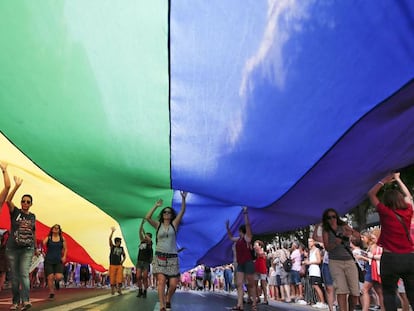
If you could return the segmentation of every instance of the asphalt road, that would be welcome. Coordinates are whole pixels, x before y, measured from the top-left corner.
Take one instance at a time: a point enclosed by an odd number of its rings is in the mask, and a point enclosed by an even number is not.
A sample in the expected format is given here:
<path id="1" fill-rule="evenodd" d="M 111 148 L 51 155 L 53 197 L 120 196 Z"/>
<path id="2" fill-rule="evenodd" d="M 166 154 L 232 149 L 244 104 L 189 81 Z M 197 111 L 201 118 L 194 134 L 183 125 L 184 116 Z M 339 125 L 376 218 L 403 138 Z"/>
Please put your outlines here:
<path id="1" fill-rule="evenodd" d="M 31 291 L 31 299 L 33 304 L 32 311 L 60 311 L 79 310 L 108 311 L 127 311 L 131 310 L 148 311 L 159 311 L 158 297 L 156 291 L 149 291 L 146 299 L 136 297 L 136 290 L 125 290 L 122 296 L 117 295 L 112 296 L 109 289 L 66 288 L 56 291 L 56 298 L 52 301 L 47 299 L 48 294 L 46 289 L 35 289 Z M 172 311 L 201 311 L 230 310 L 236 303 L 236 297 L 235 293 L 228 294 L 221 292 L 195 291 L 182 291 L 178 290 L 173 298 L 172 305 Z M 271 301 L 269 305 L 259 304 L 258 311 L 265 311 L 288 310 L 295 311 L 316 310 L 315 308 L 294 304 L 289 304 Z M 0 292 L 0 310 L 9 310 L 11 303 L 11 294 L 9 290 Z M 245 304 L 245 310 L 250 311 L 251 307 Z"/>

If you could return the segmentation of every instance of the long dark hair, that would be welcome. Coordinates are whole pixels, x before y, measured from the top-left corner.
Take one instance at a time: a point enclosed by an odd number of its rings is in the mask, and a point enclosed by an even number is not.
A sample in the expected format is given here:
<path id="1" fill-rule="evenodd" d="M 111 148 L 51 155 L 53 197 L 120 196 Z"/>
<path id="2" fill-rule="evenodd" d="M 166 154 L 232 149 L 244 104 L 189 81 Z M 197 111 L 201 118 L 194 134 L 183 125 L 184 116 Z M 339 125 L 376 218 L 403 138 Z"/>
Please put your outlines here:
<path id="1" fill-rule="evenodd" d="M 49 234 L 48 236 L 51 238 L 53 234 L 53 228 L 56 226 L 60 227 L 59 228 L 59 235 L 61 239 L 62 237 L 62 230 L 60 225 L 58 224 L 53 225 L 50 229 Z"/>
<path id="2" fill-rule="evenodd" d="M 171 207 L 167 206 L 168 207 L 164 207 L 161 211 L 159 215 L 159 222 L 163 222 L 163 215 L 165 210 L 167 209 L 171 210 L 171 222 L 175 219 L 177 215 L 175 210 Z"/>
<path id="3" fill-rule="evenodd" d="M 403 194 L 398 190 L 396 189 L 388 189 L 384 192 L 383 197 L 384 205 L 394 210 L 397 209 L 407 209 L 408 205 L 404 198 Z"/>
<path id="4" fill-rule="evenodd" d="M 328 214 L 330 213 L 334 213 L 336 216 L 336 221 L 338 226 L 341 226 L 346 224 L 346 222 L 345 222 L 341 219 L 340 218 L 336 210 L 332 208 L 328 208 L 323 212 L 322 221 L 322 226 L 325 231 L 330 231 L 330 225 L 328 219 Z"/>

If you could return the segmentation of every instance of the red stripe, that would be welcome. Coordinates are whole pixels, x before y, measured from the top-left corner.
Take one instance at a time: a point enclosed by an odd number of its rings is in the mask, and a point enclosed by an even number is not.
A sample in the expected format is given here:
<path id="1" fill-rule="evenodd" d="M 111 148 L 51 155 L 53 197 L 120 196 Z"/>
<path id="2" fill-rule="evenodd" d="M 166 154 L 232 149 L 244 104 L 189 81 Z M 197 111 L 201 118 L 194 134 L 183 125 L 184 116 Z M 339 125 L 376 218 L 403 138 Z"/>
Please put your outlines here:
<path id="1" fill-rule="evenodd" d="M 101 272 L 105 272 L 106 270 L 103 266 L 98 264 L 94 261 L 83 247 L 78 243 L 69 235 L 63 232 L 63 235 L 66 240 L 68 252 L 67 253 L 67 262 L 74 262 L 82 264 L 87 264 L 97 271 Z M 36 219 L 36 236 L 37 244 L 42 244 L 43 239 L 49 235 L 50 228 L 42 223 Z M 4 203 L 0 212 L 0 228 L 6 229 L 10 230 L 10 215 L 8 212 L 8 207 L 6 203 Z"/>

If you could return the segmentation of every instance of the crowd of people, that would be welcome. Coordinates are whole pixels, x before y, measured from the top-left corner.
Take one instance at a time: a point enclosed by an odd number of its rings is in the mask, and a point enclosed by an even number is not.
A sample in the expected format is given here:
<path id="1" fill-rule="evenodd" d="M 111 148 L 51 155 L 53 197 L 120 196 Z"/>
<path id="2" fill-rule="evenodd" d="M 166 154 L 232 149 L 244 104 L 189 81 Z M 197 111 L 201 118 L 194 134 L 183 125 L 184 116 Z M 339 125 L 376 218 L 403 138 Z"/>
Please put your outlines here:
<path id="1" fill-rule="evenodd" d="M 7 171 L 7 164 L 0 163 L 3 176 L 4 187 L 0 193 L 0 204 L 7 203 L 11 221 L 10 232 L 1 229 L 0 260 L 0 291 L 8 278 L 11 285 L 12 303 L 11 310 L 26 310 L 31 307 L 30 289 L 37 286 L 49 288 L 49 299 L 53 299 L 56 290 L 63 286 L 106 287 L 111 288 L 111 293 L 122 295 L 122 288 L 133 287 L 137 289 L 137 298 L 146 298 L 150 288 L 157 291 L 161 311 L 170 311 L 175 289 L 217 291 L 237 294 L 237 303 L 231 310 L 244 310 L 245 304 L 250 304 L 253 311 L 257 310 L 259 304 L 268 304 L 270 300 L 310 305 L 318 309 L 347 311 L 380 309 L 390 311 L 397 310 L 398 300 L 404 311 L 414 308 L 414 228 L 412 195 L 397 173 L 389 174 L 376 183 L 368 192 L 368 198 L 379 214 L 380 222 L 379 226 L 359 232 L 342 219 L 335 209 L 329 208 L 323 212 L 320 224 L 316 225 L 312 236 L 306 241 L 286 241 L 278 245 L 254 239 L 247 206 L 242 208 L 244 223 L 239 227 L 237 236 L 233 234 L 228 220 L 225 224 L 228 236 L 233 244 L 233 262 L 215 267 L 200 265 L 191 270 L 180 273 L 176 234 L 185 213 L 187 192 L 181 191 L 182 208 L 177 212 L 170 206 L 163 207 L 156 218 L 154 214 L 163 204 L 162 200 L 158 200 L 143 219 L 139 228 L 139 248 L 135 267 L 123 267 L 126 256 L 120 237 L 112 238 L 116 228 L 111 228 L 109 239 L 109 273 L 100 273 L 83 264 L 66 262 L 68 249 L 59 224 L 54 224 L 40 246 L 36 244 L 35 231 L 36 216 L 29 211 L 34 199 L 29 193 L 22 196 L 19 207 L 13 203 L 14 195 L 23 183 L 22 179 L 15 176 L 13 189 Z M 145 221 L 156 230 L 154 247 L 151 233 L 144 231 Z M 377 194 L 383 192 L 381 199 Z"/>

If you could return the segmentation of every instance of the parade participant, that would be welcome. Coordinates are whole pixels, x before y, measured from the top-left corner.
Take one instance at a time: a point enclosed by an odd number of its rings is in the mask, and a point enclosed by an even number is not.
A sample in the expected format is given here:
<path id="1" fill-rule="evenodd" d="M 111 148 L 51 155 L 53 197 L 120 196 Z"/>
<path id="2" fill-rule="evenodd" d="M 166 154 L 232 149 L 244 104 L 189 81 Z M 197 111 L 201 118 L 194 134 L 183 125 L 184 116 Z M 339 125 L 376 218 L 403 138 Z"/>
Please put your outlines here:
<path id="1" fill-rule="evenodd" d="M 160 311 L 166 311 L 167 309 L 171 309 L 171 301 L 180 278 L 180 274 L 176 238 L 177 231 L 181 222 L 186 209 L 186 200 L 187 192 L 181 191 L 180 192 L 182 200 L 180 212 L 177 214 L 173 208 L 169 206 L 163 208 L 160 213 L 158 220 L 153 220 L 152 217 L 156 209 L 164 203 L 160 198 L 147 214 L 145 218 L 157 231 L 156 236 L 156 250 L 153 262 L 153 274 L 156 275 L 158 288 L 158 293 L 160 304 Z M 166 294 L 166 288 L 167 280 L 169 285 Z"/>
<path id="2" fill-rule="evenodd" d="M 137 297 L 141 297 L 146 298 L 147 296 L 148 280 L 148 275 L 150 270 L 150 266 L 153 259 L 152 237 L 152 233 L 145 233 L 143 226 L 146 219 L 143 219 L 140 226 L 139 233 L 140 238 L 140 242 L 137 260 L 136 265 L 136 275 L 138 291 Z"/>
<path id="3" fill-rule="evenodd" d="M 254 275 L 255 277 L 255 269 L 250 247 L 252 239 L 252 232 L 248 215 L 247 207 L 243 207 L 243 213 L 245 224 L 239 227 L 239 236 L 235 237 L 231 232 L 229 224 L 229 221 L 226 221 L 227 234 L 231 241 L 235 242 L 235 246 L 237 262 L 236 279 L 238 298 L 237 305 L 231 309 L 234 310 L 243 310 L 243 293 L 244 295 L 243 284 L 245 278 L 247 282 L 248 293 L 252 300 L 252 309 L 253 311 L 257 310 L 256 303 L 257 303 L 256 296 Z"/>
<path id="4" fill-rule="evenodd" d="M 59 283 L 63 278 L 64 264 L 66 260 L 67 251 L 66 242 L 65 238 L 63 237 L 62 232 L 60 225 L 56 224 L 50 229 L 49 235 L 43 240 L 43 244 L 46 249 L 46 253 L 44 261 L 44 269 L 47 280 L 49 291 L 49 299 L 53 299 L 55 295 L 54 289 L 56 283 L 56 289 L 59 289 Z"/>
<path id="5" fill-rule="evenodd" d="M 120 237 L 116 237 L 112 242 L 113 233 L 116 231 L 115 227 L 111 227 L 111 233 L 109 237 L 110 253 L 110 258 L 109 277 L 111 289 L 111 294 L 114 295 L 116 289 L 119 295 L 123 294 L 122 293 L 123 273 L 123 267 L 122 265 L 126 258 L 124 250 L 121 244 L 122 239 Z"/>
<path id="6" fill-rule="evenodd" d="M 29 271 L 32 259 L 35 249 L 35 229 L 36 219 L 35 214 L 31 213 L 29 210 L 33 203 L 33 197 L 29 194 L 24 194 L 21 199 L 21 208 L 18 208 L 12 201 L 13 197 L 23 182 L 23 179 L 14 176 L 15 185 L 9 194 L 6 200 L 9 210 L 11 222 L 11 233 L 7 243 L 6 251 L 10 264 L 12 279 L 12 305 L 10 310 L 17 310 L 20 303 L 24 304 L 21 310 L 28 310 L 32 305 L 30 301 L 30 288 Z"/>
<path id="7" fill-rule="evenodd" d="M 403 280 L 407 296 L 411 306 L 414 310 L 414 257 L 413 242 L 409 232 L 413 213 L 412 196 L 408 189 L 400 178 L 400 173 L 389 174 L 376 183 L 368 192 L 368 196 L 373 206 L 375 206 L 380 218 L 381 232 L 378 243 L 383 249 L 380 266 L 382 287 L 384 300 L 385 310 L 390 311 L 397 310 L 396 300 L 397 302 L 397 283 L 400 278 Z M 384 185 L 394 182 L 395 180 L 400 188 L 387 187 L 383 194 L 383 201 L 381 202 L 377 195 L 380 190 Z"/>

